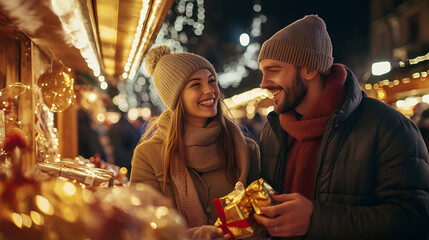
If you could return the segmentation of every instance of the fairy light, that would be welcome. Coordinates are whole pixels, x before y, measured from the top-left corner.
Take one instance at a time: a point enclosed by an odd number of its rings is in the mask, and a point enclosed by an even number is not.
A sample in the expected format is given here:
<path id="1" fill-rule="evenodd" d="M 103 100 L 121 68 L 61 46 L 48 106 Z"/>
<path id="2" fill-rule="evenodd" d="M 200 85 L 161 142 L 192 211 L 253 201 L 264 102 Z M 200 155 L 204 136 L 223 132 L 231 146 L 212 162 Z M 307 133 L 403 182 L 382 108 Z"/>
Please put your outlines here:
<path id="1" fill-rule="evenodd" d="M 12 213 L 11 215 L 11 219 L 14 224 L 19 228 L 22 228 L 23 221 L 22 220 L 22 216 L 20 214 L 16 213 Z"/>
<path id="2" fill-rule="evenodd" d="M 387 94 L 385 90 L 383 88 L 387 87 L 392 88 L 398 86 L 402 84 L 408 84 L 412 82 L 410 81 L 415 81 L 419 80 L 421 81 L 425 81 L 428 75 L 429 71 L 429 68 L 427 71 L 417 72 L 412 73 L 411 75 L 407 77 L 403 77 L 402 79 L 393 79 L 395 80 L 386 79 L 379 81 L 375 83 L 368 83 L 364 85 L 365 90 L 368 91 L 376 90 L 377 92 L 377 98 L 381 100 L 385 99 L 387 98 Z M 384 92 L 380 93 L 380 92 L 382 88 Z M 382 97 L 384 98 L 379 98 Z"/>
<path id="3" fill-rule="evenodd" d="M 54 210 L 52 205 L 47 198 L 44 197 L 40 195 L 37 195 L 36 198 L 36 204 L 40 210 L 44 213 L 48 215 L 52 215 L 54 214 Z"/>
<path id="4" fill-rule="evenodd" d="M 33 224 L 39 225 L 43 225 L 44 221 L 44 219 L 42 215 L 35 211 L 31 211 L 30 214 L 30 216 L 32 220 L 35 223 Z"/>
<path id="5" fill-rule="evenodd" d="M 235 87 L 239 86 L 243 78 L 247 77 L 249 73 L 247 69 L 248 68 L 255 70 L 258 69 L 259 65 L 258 60 L 257 62 L 259 52 L 261 45 L 257 42 L 251 43 L 250 37 L 249 40 L 245 39 L 247 44 L 244 52 L 240 58 L 235 62 L 228 64 L 223 67 L 224 71 L 218 74 L 219 83 L 222 88 Z M 259 37 L 261 34 L 261 25 L 267 21 L 267 19 L 265 15 L 262 14 L 253 18 L 250 32 L 250 36 L 255 37 Z"/>
<path id="6" fill-rule="evenodd" d="M 138 61 L 134 61 L 131 66 L 131 68 L 129 74 L 129 78 L 134 78 L 135 75 L 141 63 Z M 140 40 L 142 43 L 146 43 L 148 40 L 151 33 L 150 29 L 145 29 L 143 35 Z M 140 44 L 136 53 L 135 58 L 136 59 L 142 59 L 143 51 L 145 44 Z M 157 0 L 153 3 L 151 11 L 156 12 L 161 8 L 161 0 Z M 147 22 L 147 25 L 150 26 L 154 25 L 154 24 L 156 20 L 156 14 L 151 14 Z"/>
<path id="7" fill-rule="evenodd" d="M 74 0 L 70 1 L 51 0 L 51 4 L 53 12 L 58 16 L 60 20 L 65 34 L 70 39 L 72 43 L 80 52 L 82 56 L 85 60 L 89 68 L 93 70 L 93 73 L 97 78 L 100 74 L 100 64 L 98 60 L 96 51 L 95 44 L 91 39 L 90 28 L 87 23 L 88 22 L 83 15 L 79 1 Z"/>
<path id="8" fill-rule="evenodd" d="M 426 55 L 420 56 L 417 57 L 409 60 L 410 64 L 415 65 L 413 64 L 417 64 L 423 61 L 429 60 L 429 51 Z"/>
<path id="9" fill-rule="evenodd" d="M 108 88 L 108 84 L 105 82 L 101 82 L 100 84 L 100 88 L 104 90 L 106 90 Z"/>
<path id="10" fill-rule="evenodd" d="M 142 8 L 140 11 L 140 15 L 138 27 L 137 27 L 135 35 L 129 57 L 128 56 L 127 62 L 124 68 L 125 72 L 123 73 L 123 77 L 126 73 L 126 77 L 123 78 L 126 79 L 128 75 L 127 71 L 130 71 L 130 68 L 138 47 L 140 40 L 141 42 L 141 38 L 143 27 L 143 25 L 147 17 L 148 10 L 149 6 L 149 0 L 143 0 L 142 3 Z"/>
<path id="11" fill-rule="evenodd" d="M 250 90 L 234 96 L 230 98 L 226 99 L 224 101 L 228 109 L 235 109 L 241 106 L 248 105 L 249 102 L 252 102 L 257 103 L 265 99 L 270 97 L 270 93 L 266 90 L 261 88 L 257 88 Z"/>

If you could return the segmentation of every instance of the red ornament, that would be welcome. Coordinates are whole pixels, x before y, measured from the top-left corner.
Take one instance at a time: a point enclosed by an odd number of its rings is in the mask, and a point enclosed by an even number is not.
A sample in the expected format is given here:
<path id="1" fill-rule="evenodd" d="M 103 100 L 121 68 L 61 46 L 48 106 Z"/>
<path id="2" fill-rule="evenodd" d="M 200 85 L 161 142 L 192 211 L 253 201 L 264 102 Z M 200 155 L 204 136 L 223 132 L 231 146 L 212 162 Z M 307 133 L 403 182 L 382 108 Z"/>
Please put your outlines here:
<path id="1" fill-rule="evenodd" d="M 21 148 L 25 148 L 27 145 L 25 139 L 22 134 L 20 130 L 13 129 L 8 135 L 5 140 L 3 149 L 4 149 L 5 152 L 10 153 L 17 147 L 23 149 Z"/>

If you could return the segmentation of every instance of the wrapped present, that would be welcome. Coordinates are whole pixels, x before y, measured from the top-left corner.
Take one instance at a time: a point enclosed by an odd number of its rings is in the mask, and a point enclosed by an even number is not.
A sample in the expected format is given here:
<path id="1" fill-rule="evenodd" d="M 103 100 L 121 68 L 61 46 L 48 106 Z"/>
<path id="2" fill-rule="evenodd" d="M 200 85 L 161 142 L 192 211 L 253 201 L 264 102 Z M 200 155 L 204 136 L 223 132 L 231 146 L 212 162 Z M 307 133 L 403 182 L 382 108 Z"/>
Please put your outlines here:
<path id="1" fill-rule="evenodd" d="M 274 189 L 262 178 L 253 182 L 245 189 L 243 184 L 241 182 L 237 182 L 233 191 L 226 196 L 213 200 L 219 217 L 215 223 L 215 225 L 223 229 L 224 233 L 228 233 L 231 237 L 230 239 L 241 239 L 249 237 L 261 231 L 264 228 L 256 222 L 253 215 L 255 214 L 261 214 L 260 207 L 271 206 L 274 202 L 270 196 L 270 195 L 275 193 Z"/>
<path id="2" fill-rule="evenodd" d="M 57 162 L 50 162 L 38 163 L 36 166 L 36 171 L 46 173 L 51 176 L 62 177 L 69 179 L 74 180 L 87 186 L 91 188 L 96 187 L 108 187 L 113 186 L 113 181 L 114 173 L 111 171 L 93 167 L 89 167 L 84 165 L 73 162 L 65 161 L 59 161 Z"/>
<path id="3" fill-rule="evenodd" d="M 223 197 L 219 198 L 213 200 L 219 217 L 215 223 L 215 225 L 223 229 L 224 233 L 227 233 L 231 236 L 230 239 L 236 239 L 245 238 L 253 235 L 263 228 L 256 222 L 253 216 L 254 210 L 253 212 L 252 202 L 246 193 L 244 186 L 241 182 L 237 182 L 233 191 L 227 195 Z"/>
<path id="4" fill-rule="evenodd" d="M 260 207 L 262 207 L 269 206 L 273 204 L 273 201 L 270 195 L 275 193 L 274 189 L 263 179 L 261 178 L 251 183 L 246 189 L 246 193 L 248 197 L 251 201 L 253 209 L 256 214 L 262 214 Z"/>

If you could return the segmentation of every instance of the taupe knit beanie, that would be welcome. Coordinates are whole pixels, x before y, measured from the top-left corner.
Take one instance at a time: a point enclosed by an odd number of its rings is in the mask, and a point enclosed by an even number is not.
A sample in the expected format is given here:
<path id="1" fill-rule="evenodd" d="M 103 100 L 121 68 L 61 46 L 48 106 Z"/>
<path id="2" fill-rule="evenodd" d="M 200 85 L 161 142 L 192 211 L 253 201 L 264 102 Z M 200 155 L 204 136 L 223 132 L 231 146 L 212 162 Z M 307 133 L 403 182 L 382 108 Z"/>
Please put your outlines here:
<path id="1" fill-rule="evenodd" d="M 211 63 L 204 58 L 195 54 L 189 53 L 173 53 L 167 45 L 160 45 L 155 47 L 149 51 L 145 58 L 145 66 L 149 75 L 153 78 L 156 87 L 161 99 L 166 106 L 171 110 L 175 109 L 180 95 L 184 87 L 192 75 L 197 71 L 201 69 L 207 69 L 217 78 L 215 70 Z"/>
<path id="2" fill-rule="evenodd" d="M 332 45 L 330 37 L 327 31 L 325 23 L 321 18 L 316 15 L 308 15 L 301 19 L 300 19 L 280 30 L 264 43 L 259 54 L 258 60 L 259 62 L 264 59 L 272 59 L 292 64 L 298 67 L 307 67 L 312 70 L 316 70 L 328 76 L 333 63 L 332 50 Z"/>

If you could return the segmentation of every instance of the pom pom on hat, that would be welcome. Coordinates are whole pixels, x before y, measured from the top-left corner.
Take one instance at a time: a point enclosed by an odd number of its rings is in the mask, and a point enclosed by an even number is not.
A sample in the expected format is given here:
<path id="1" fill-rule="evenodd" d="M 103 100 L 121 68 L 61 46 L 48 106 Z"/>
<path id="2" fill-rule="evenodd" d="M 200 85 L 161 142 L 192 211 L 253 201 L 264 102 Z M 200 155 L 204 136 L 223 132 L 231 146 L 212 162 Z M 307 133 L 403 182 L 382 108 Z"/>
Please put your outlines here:
<path id="1" fill-rule="evenodd" d="M 149 75 L 152 76 L 158 63 L 162 56 L 169 54 L 171 54 L 171 50 L 169 46 L 165 45 L 160 45 L 156 47 L 149 51 L 145 58 L 144 57 L 145 65 L 146 69 Z"/>
<path id="2" fill-rule="evenodd" d="M 200 69 L 207 69 L 217 78 L 215 70 L 211 63 L 204 58 L 198 55 L 190 53 L 175 53 L 166 45 L 159 45 L 149 51 L 145 58 L 145 66 L 148 73 L 153 79 L 158 93 L 165 106 L 171 110 L 175 109 L 182 90 L 193 74 Z"/>

